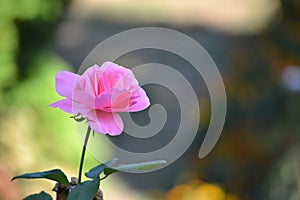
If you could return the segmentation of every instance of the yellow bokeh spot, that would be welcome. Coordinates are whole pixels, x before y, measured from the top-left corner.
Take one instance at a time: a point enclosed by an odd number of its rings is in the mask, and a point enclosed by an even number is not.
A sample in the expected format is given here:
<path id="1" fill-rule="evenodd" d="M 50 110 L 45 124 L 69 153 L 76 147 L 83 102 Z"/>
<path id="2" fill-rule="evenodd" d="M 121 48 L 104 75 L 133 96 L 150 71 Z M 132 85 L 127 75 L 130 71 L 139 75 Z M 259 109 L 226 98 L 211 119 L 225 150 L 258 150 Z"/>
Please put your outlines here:
<path id="1" fill-rule="evenodd" d="M 178 185 L 176 186 L 168 192 L 165 196 L 165 200 L 238 200 L 240 199 L 236 196 L 231 194 L 226 194 L 224 190 L 219 186 L 214 184 L 206 183 L 198 180 L 194 180 L 186 184 Z"/>
<path id="2" fill-rule="evenodd" d="M 216 185 L 212 184 L 202 184 L 193 192 L 192 197 L 191 199 L 208 200 L 225 200 L 225 193 L 221 188 Z"/>

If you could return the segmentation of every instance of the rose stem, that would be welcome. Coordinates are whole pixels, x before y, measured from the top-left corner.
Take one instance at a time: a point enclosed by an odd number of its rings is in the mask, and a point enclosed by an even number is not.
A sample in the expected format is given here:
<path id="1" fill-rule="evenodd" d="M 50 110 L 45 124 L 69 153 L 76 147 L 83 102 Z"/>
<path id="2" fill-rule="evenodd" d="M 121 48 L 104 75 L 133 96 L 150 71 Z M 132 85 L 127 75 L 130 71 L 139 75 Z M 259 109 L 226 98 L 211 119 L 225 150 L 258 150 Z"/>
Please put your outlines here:
<path id="1" fill-rule="evenodd" d="M 78 184 L 82 183 L 81 182 L 81 178 L 83 166 L 84 159 L 86 150 L 86 148 L 88 141 L 91 130 L 90 126 L 88 126 L 87 133 L 86 132 L 85 140 L 83 146 L 81 157 L 79 170 L 78 179 Z"/>

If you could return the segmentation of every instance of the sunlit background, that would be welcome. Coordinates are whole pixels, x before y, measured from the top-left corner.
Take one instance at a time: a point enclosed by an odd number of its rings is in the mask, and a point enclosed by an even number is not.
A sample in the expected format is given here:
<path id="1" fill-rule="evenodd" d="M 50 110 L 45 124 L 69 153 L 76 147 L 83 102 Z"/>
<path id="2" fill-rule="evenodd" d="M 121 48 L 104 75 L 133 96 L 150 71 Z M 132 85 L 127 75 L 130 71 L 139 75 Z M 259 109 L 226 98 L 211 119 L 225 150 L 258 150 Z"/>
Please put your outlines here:
<path id="1" fill-rule="evenodd" d="M 53 182 L 41 180 L 28 181 L 24 180 L 10 181 L 12 177 L 21 173 L 61 168 L 70 176 L 77 176 L 81 145 L 74 123 L 68 114 L 46 106 L 60 98 L 55 92 L 54 81 L 55 74 L 60 70 L 76 71 L 85 57 L 98 43 L 111 36 L 127 29 L 146 26 L 155 26 L 171 28 L 185 33 L 203 45 L 219 67 L 225 83 L 228 101 L 226 124 L 220 139 L 212 152 L 206 158 L 198 159 L 197 154 L 210 117 L 209 99 L 200 97 L 201 118 L 199 136 L 181 159 L 161 171 L 143 175 L 139 174 L 113 175 L 100 184 L 106 200 L 150 200 L 154 199 L 169 200 L 253 200 L 293 200 L 300 199 L 300 68 L 300 0 L 212 0 L 208 1 L 190 0 L 183 1 L 169 0 L 69 0 L 65 1 L 21 0 L 1 1 L 0 8 L 0 174 L 0 199 L 7 200 L 21 199 L 30 193 L 37 193 L 42 189 L 52 194 Z M 124 64 L 142 64 L 152 60 L 145 58 L 146 52 L 143 57 L 136 56 L 124 61 Z M 84 170 L 89 169 L 99 162 L 88 154 Z M 172 64 L 172 60 L 162 60 L 167 64 Z M 104 153 L 111 150 L 103 148 Z M 161 61 L 158 55 L 155 61 Z M 196 81 L 191 75 L 191 80 Z"/>

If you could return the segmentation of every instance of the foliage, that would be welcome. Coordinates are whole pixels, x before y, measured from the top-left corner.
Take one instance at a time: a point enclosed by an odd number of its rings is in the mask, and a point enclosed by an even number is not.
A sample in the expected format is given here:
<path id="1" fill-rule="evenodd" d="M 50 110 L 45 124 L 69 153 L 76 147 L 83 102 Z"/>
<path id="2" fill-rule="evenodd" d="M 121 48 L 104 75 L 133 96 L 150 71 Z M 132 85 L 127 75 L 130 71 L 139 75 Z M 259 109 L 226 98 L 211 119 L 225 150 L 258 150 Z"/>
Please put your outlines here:
<path id="1" fill-rule="evenodd" d="M 143 171 L 150 170 L 162 164 L 167 163 L 164 161 L 155 161 L 139 163 L 133 164 L 119 165 L 115 167 L 113 166 L 117 160 L 115 158 L 106 163 L 98 165 L 90 170 L 86 174 L 85 172 L 85 176 L 92 179 L 71 187 L 67 200 L 81 200 L 83 199 L 90 200 L 94 198 L 99 188 L 100 182 L 100 173 L 104 173 L 106 177 L 116 172 L 123 170 L 130 170 L 128 171 L 136 170 Z M 28 179 L 44 178 L 47 179 L 52 180 L 65 185 L 68 186 L 70 185 L 66 176 L 60 169 L 49 170 L 49 171 L 29 173 L 20 175 L 13 178 L 12 180 L 23 178 Z M 46 193 L 42 192 L 40 194 L 27 196 L 25 199 L 29 200 L 33 200 L 39 198 L 47 200 L 48 196 Z"/>
<path id="2" fill-rule="evenodd" d="M 34 194 L 26 197 L 26 198 L 23 199 L 26 200 L 52 200 L 52 197 L 48 194 L 43 191 L 37 194 Z"/>
<path id="3" fill-rule="evenodd" d="M 69 185 L 69 184 L 68 180 L 66 176 L 62 171 L 58 169 L 53 169 L 55 170 L 51 170 L 42 172 L 37 172 L 24 174 L 17 176 L 15 176 L 12 180 L 23 178 L 28 179 L 32 179 L 43 178 L 59 182 L 60 183 L 67 185 Z"/>

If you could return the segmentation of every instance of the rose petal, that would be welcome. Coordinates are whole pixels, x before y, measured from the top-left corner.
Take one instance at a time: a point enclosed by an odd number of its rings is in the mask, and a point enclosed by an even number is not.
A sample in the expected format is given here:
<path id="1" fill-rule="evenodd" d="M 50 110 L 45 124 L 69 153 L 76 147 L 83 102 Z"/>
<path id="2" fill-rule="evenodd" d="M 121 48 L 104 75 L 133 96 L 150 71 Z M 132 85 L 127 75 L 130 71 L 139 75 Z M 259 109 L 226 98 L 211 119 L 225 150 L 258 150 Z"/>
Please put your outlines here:
<path id="1" fill-rule="evenodd" d="M 95 108 L 98 109 L 109 112 L 124 112 L 128 111 L 128 107 L 130 103 L 130 99 L 132 95 L 132 92 L 128 90 L 119 91 L 118 89 L 112 88 L 111 89 L 104 92 L 95 100 Z"/>
<path id="2" fill-rule="evenodd" d="M 56 90 L 60 95 L 71 99 L 74 88 L 77 80 L 79 76 L 76 74 L 69 72 L 65 71 L 61 71 L 57 73 L 56 78 Z"/>
<path id="3" fill-rule="evenodd" d="M 102 75 L 97 73 L 102 70 L 100 68 L 97 64 L 96 64 L 91 67 L 88 68 L 82 75 L 79 79 L 79 83 L 80 89 L 91 96 L 97 96 L 99 91 L 98 86 L 98 80 Z"/>
<path id="4" fill-rule="evenodd" d="M 48 106 L 52 106 L 50 107 L 55 108 L 57 107 L 66 112 L 73 114 L 77 114 L 73 108 L 72 104 L 72 100 L 68 99 L 64 99 L 53 103 Z"/>
<path id="5" fill-rule="evenodd" d="M 113 94 L 112 109 L 113 112 L 128 112 L 129 107 L 131 99 L 133 92 L 131 91 L 126 90 L 121 92 Z"/>
<path id="6" fill-rule="evenodd" d="M 65 99 L 58 101 L 51 104 L 49 106 L 53 107 L 51 108 L 55 108 L 57 107 L 64 111 L 72 114 L 76 114 L 81 113 L 79 114 L 85 115 L 89 112 L 90 112 L 91 109 L 80 103 L 73 101 L 70 99 Z"/>
<path id="7" fill-rule="evenodd" d="M 86 71 L 81 75 L 84 76 L 90 77 L 92 76 L 96 73 L 94 72 L 101 72 L 102 75 L 103 73 L 103 69 L 96 64 L 86 69 Z"/>
<path id="8" fill-rule="evenodd" d="M 77 102 L 82 104 L 91 109 L 95 109 L 95 97 L 90 95 L 83 91 L 79 90 L 76 89 L 73 94 L 72 99 Z"/>
<path id="9" fill-rule="evenodd" d="M 130 101 L 130 103 L 129 107 L 128 112 L 135 112 L 140 111 L 145 109 L 150 105 L 150 101 L 146 93 L 143 88 L 139 87 L 138 87 L 136 91 L 134 92 Z"/>
<path id="10" fill-rule="evenodd" d="M 87 114 L 88 122 L 92 129 L 99 133 L 108 134 L 112 136 L 116 136 L 121 134 L 123 130 L 124 124 L 123 126 L 123 122 L 119 114 L 115 113 L 112 113 L 98 110 L 94 110 Z"/>
<path id="11" fill-rule="evenodd" d="M 138 82 L 135 77 L 131 70 L 111 62 L 107 62 L 109 61 L 102 63 L 101 67 L 104 71 L 104 77 L 108 78 L 110 82 L 111 86 L 117 88 L 121 90 L 126 89 L 131 89 L 132 86 L 137 86 L 138 84 Z"/>
<path id="12" fill-rule="evenodd" d="M 101 94 L 97 99 L 96 97 L 95 104 L 95 109 L 102 110 L 107 112 L 111 112 L 112 96 L 112 94 L 108 93 L 105 93 Z"/>

